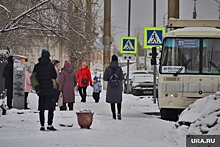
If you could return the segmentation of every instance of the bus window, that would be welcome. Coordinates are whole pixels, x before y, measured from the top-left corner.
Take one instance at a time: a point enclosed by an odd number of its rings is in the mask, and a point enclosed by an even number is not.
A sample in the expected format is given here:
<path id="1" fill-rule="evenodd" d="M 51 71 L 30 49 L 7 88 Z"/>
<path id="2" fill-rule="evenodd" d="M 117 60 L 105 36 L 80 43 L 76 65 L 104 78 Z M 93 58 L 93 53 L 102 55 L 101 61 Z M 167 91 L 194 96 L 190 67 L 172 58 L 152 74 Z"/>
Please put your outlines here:
<path id="1" fill-rule="evenodd" d="M 206 39 L 207 43 L 207 46 L 203 48 L 203 73 L 210 74 L 216 74 L 214 73 L 219 74 L 220 72 L 220 46 L 219 48 L 220 44 L 220 39 Z"/>
<path id="2" fill-rule="evenodd" d="M 165 46 L 163 48 L 161 60 L 161 65 L 164 66 L 168 66 L 168 68 L 172 66 L 176 69 L 180 68 L 183 66 L 186 68 L 185 72 L 188 72 L 199 73 L 199 65 L 197 60 L 199 53 L 199 39 L 188 39 L 168 38 L 164 40 L 164 42 Z"/>

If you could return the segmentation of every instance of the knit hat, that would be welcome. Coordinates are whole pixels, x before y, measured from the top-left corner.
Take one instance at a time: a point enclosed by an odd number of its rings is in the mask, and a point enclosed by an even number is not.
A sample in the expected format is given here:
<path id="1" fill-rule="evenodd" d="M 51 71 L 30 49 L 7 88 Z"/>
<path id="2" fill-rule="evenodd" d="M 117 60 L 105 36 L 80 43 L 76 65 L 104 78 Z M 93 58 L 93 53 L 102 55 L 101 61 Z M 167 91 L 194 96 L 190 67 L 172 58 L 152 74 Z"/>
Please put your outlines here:
<path id="1" fill-rule="evenodd" d="M 98 78 L 98 77 L 95 76 L 93 79 L 94 80 L 96 80 L 97 82 Z"/>
<path id="2" fill-rule="evenodd" d="M 118 61 L 118 57 L 116 55 L 112 55 L 112 61 Z"/>
<path id="3" fill-rule="evenodd" d="M 67 61 L 67 62 L 64 63 L 64 67 L 71 67 L 71 63 Z"/>
<path id="4" fill-rule="evenodd" d="M 43 47 L 41 51 L 42 53 L 46 51 L 45 47 L 44 49 Z"/>
<path id="5" fill-rule="evenodd" d="M 44 57 L 50 58 L 50 53 L 47 51 L 45 51 L 41 53 L 41 56 Z"/>

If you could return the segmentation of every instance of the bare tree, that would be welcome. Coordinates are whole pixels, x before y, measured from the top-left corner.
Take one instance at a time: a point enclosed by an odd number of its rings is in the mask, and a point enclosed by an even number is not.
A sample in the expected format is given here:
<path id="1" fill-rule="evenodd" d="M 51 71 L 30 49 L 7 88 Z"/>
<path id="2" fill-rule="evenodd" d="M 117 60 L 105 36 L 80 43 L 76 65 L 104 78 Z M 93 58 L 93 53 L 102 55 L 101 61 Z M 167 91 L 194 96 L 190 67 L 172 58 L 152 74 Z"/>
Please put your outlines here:
<path id="1" fill-rule="evenodd" d="M 85 58 L 89 51 L 89 55 L 93 49 L 94 50 L 93 44 L 95 37 L 93 32 L 97 28 L 96 23 L 98 12 L 88 10 L 88 3 L 84 0 L 83 1 L 79 0 L 20 0 L 5 0 L 1 1 L 0 10 L 0 47 L 4 48 L 8 47 L 15 52 L 22 53 L 24 48 L 27 49 L 34 46 L 39 46 L 39 43 L 43 43 L 45 42 L 52 41 L 53 45 L 57 45 L 63 51 L 67 51 L 70 58 L 78 67 L 79 61 L 78 63 L 75 61 L 84 60 L 88 60 L 89 62 L 89 57 Z M 93 0 L 88 0 L 90 2 Z"/>

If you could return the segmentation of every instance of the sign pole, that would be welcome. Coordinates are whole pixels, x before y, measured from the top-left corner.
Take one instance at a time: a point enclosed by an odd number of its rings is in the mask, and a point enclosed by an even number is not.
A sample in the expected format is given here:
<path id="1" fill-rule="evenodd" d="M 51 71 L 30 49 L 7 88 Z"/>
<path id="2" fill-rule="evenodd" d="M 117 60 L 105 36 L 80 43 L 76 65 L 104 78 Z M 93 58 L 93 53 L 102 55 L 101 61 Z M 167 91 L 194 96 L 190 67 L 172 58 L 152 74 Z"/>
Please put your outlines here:
<path id="1" fill-rule="evenodd" d="M 129 0 L 129 3 L 128 8 L 129 6 L 128 11 L 128 36 L 130 36 L 130 21 L 131 7 L 131 0 Z M 129 58 L 127 61 L 127 74 L 126 79 L 127 77 L 126 81 L 127 79 L 127 94 L 129 94 L 129 85 L 130 87 L 129 83 L 130 85 L 129 80 Z"/>
<path id="2" fill-rule="evenodd" d="M 153 69 L 154 74 L 153 78 L 154 84 L 153 91 L 154 103 L 156 103 L 156 63 L 154 65 L 154 71 Z M 156 0 L 154 0 L 153 3 L 153 9 L 154 13 L 153 20 L 154 18 L 153 22 L 154 22 L 153 26 L 156 27 Z M 155 53 L 154 57 L 155 55 L 155 59 L 154 59 L 156 62 L 156 58 L 155 54 L 156 55 L 157 52 L 156 53 L 156 48 L 152 48 L 152 55 L 153 53 L 154 55 Z"/>
<path id="3" fill-rule="evenodd" d="M 126 78 L 127 82 L 127 94 L 129 94 L 129 89 L 130 85 L 129 84 L 129 60 L 127 60 L 127 78 L 126 76 L 127 80 Z"/>
<path id="4" fill-rule="evenodd" d="M 153 76 L 154 80 L 154 84 L 153 91 L 154 103 L 156 103 L 156 65 L 154 65 L 154 72 L 153 70 L 154 74 L 154 78 Z"/>
<path id="5" fill-rule="evenodd" d="M 145 27 L 144 30 L 144 48 L 150 48 L 155 47 L 154 53 L 153 53 L 153 49 L 152 52 L 152 57 L 153 55 L 153 54 L 155 55 L 154 57 L 155 59 L 152 58 L 154 62 L 155 63 L 150 65 L 154 65 L 153 68 L 154 77 L 153 75 L 154 84 L 153 91 L 154 103 L 156 103 L 157 92 L 156 89 L 156 73 L 157 69 L 156 64 L 156 54 L 157 55 L 156 51 L 156 47 L 162 47 L 162 40 L 165 33 L 165 28 L 161 27 L 156 27 L 156 15 L 152 18 L 154 18 L 154 27 Z M 154 0 L 154 13 L 156 13 L 156 0 Z"/>

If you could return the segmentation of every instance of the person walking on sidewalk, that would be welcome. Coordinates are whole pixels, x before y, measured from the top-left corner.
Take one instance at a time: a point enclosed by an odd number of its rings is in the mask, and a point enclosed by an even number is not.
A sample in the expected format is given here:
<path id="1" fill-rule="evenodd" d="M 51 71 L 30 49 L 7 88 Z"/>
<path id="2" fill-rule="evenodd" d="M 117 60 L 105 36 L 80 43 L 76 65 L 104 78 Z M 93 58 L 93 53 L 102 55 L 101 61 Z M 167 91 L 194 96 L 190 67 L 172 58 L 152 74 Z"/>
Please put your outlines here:
<path id="1" fill-rule="evenodd" d="M 89 85 L 92 86 L 92 81 L 91 74 L 90 70 L 87 65 L 86 62 L 82 62 L 81 66 L 78 70 L 77 74 L 78 84 L 78 90 L 81 97 L 81 102 L 86 102 L 86 90 Z"/>
<path id="2" fill-rule="evenodd" d="M 58 85 L 59 81 L 60 72 L 59 65 L 59 61 L 57 60 L 52 60 L 52 64 L 53 64 L 57 74 L 57 78 L 55 79 L 53 79 L 53 83 L 54 93 L 55 105 L 56 107 L 56 103 L 58 102 L 58 100 L 60 93 L 58 89 L 59 89 L 59 83 Z"/>
<path id="3" fill-rule="evenodd" d="M 41 127 L 40 129 L 41 131 L 45 131 L 44 122 L 45 124 L 45 115 L 44 117 L 45 107 L 45 106 L 47 102 L 48 116 L 48 122 L 47 130 L 55 131 L 58 129 L 56 129 L 52 126 L 54 114 L 55 104 L 54 94 L 53 87 L 53 83 L 52 79 L 56 79 L 57 75 L 54 66 L 51 62 L 50 58 L 50 54 L 48 51 L 44 50 L 44 52 L 42 49 L 41 57 L 37 60 L 39 61 L 34 67 L 33 73 L 36 72 L 36 76 L 40 85 L 41 91 L 38 95 L 39 95 L 39 111 L 40 123 Z"/>
<path id="4" fill-rule="evenodd" d="M 99 81 L 98 77 L 95 76 L 93 79 L 93 86 L 92 84 L 93 90 L 93 97 L 95 101 L 95 103 L 98 103 L 100 99 L 100 95 L 102 88 L 102 86 L 100 80 Z"/>
<path id="5" fill-rule="evenodd" d="M 123 77 L 123 73 L 122 69 L 118 64 L 118 58 L 115 54 L 114 56 L 113 54 L 112 59 L 108 67 L 105 69 L 103 77 L 104 81 L 108 81 L 106 93 L 106 102 L 109 103 L 110 103 L 113 119 L 116 119 L 115 104 L 117 104 L 117 108 L 118 112 L 117 114 L 119 121 L 121 118 L 121 110 L 122 96 L 122 92 L 123 88 L 122 85 Z M 118 82 L 115 84 L 110 84 L 112 83 L 111 79 L 112 80 L 113 75 L 117 77 L 113 82 Z"/>
<path id="6" fill-rule="evenodd" d="M 68 104 L 69 110 L 72 111 L 73 109 L 73 105 L 75 102 L 75 91 L 74 89 L 77 84 L 77 80 L 76 75 L 74 71 L 70 62 L 65 62 L 64 67 L 61 73 L 59 80 L 59 91 L 61 91 L 63 96 L 63 106 L 60 107 L 61 112 L 63 109 L 64 111 L 67 110 L 66 104 Z"/>

